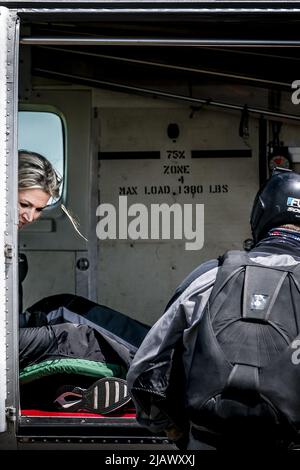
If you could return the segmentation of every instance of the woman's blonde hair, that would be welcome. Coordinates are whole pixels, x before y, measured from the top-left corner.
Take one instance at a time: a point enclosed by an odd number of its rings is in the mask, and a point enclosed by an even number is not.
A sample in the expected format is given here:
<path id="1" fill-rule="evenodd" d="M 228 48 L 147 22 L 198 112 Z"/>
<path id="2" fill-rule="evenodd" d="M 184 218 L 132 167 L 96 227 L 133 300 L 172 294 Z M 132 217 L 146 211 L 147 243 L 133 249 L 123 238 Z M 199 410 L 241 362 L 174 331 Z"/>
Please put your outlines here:
<path id="1" fill-rule="evenodd" d="M 33 189 L 41 189 L 51 196 L 54 200 L 59 198 L 59 191 L 62 181 L 62 179 L 47 159 L 38 153 L 24 150 L 19 150 L 18 179 L 18 190 Z"/>
<path id="2" fill-rule="evenodd" d="M 40 189 L 47 193 L 51 197 L 55 200 L 59 199 L 60 193 L 60 187 L 62 182 L 62 178 L 47 159 L 38 153 L 25 150 L 19 150 L 18 155 L 18 187 L 19 191 L 27 189 Z M 62 211 L 67 215 L 75 230 L 82 238 L 88 241 L 82 234 L 79 229 L 79 223 L 66 207 L 62 203 L 61 206 Z"/>

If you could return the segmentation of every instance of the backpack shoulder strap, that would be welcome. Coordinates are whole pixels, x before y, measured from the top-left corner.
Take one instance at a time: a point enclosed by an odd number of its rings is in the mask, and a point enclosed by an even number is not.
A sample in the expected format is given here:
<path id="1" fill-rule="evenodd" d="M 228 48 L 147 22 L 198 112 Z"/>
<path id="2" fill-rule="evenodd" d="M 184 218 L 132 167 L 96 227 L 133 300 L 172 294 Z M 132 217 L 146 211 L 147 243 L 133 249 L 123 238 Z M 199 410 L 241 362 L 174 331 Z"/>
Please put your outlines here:
<path id="1" fill-rule="evenodd" d="M 232 278 L 236 276 L 245 269 L 245 265 L 249 264 L 249 258 L 246 252 L 235 250 L 231 250 L 226 252 L 218 258 L 219 262 L 219 266 L 213 290 L 211 294 L 210 301 L 213 302 L 217 295 L 222 291 L 224 287 Z"/>
<path id="2" fill-rule="evenodd" d="M 219 256 L 218 261 L 219 259 L 219 266 L 223 266 L 225 267 L 229 266 L 233 267 L 238 266 L 242 266 L 248 264 L 250 261 L 249 255 L 246 251 L 238 250 L 227 250 L 223 255 Z"/>

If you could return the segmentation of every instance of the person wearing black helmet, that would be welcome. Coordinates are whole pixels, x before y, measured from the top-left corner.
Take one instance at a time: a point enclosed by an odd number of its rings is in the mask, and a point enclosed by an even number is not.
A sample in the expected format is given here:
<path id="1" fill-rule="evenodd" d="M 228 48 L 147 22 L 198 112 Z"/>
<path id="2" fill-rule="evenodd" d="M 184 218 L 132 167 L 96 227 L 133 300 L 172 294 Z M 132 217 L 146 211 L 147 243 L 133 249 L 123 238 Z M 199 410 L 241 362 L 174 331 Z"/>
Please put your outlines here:
<path id="1" fill-rule="evenodd" d="M 282 169 L 275 169 L 271 177 L 261 189 L 256 196 L 253 206 L 250 222 L 254 241 L 256 243 L 265 237 L 270 229 L 283 226 L 288 229 L 299 231 L 300 219 L 300 175 L 290 170 Z"/>
<path id="2" fill-rule="evenodd" d="M 165 313 L 151 329 L 136 354 L 127 376 L 128 386 L 137 410 L 137 421 L 155 433 L 164 430 L 179 449 L 198 450 L 229 449 L 237 446 L 248 449 L 287 449 L 293 447 L 297 441 L 300 429 L 300 342 L 300 175 L 290 170 L 276 169 L 255 197 L 250 221 L 254 244 L 250 251 L 229 251 L 218 259 L 202 264 L 183 281 L 168 304 Z"/>

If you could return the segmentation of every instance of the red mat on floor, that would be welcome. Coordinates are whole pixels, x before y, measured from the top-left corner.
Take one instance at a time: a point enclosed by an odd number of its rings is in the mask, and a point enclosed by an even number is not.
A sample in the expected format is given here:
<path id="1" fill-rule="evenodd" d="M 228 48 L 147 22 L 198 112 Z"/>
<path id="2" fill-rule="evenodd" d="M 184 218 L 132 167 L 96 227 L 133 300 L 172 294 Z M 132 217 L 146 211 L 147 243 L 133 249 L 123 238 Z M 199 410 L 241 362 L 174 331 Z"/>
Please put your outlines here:
<path id="1" fill-rule="evenodd" d="M 70 417 L 74 418 L 78 417 L 107 418 L 135 418 L 136 416 L 134 410 L 129 410 L 126 412 L 121 414 L 117 414 L 117 413 L 105 415 L 90 413 L 81 413 L 60 412 L 52 411 L 36 410 L 32 409 L 28 410 L 24 408 L 21 412 L 21 416 L 42 417 Z"/>

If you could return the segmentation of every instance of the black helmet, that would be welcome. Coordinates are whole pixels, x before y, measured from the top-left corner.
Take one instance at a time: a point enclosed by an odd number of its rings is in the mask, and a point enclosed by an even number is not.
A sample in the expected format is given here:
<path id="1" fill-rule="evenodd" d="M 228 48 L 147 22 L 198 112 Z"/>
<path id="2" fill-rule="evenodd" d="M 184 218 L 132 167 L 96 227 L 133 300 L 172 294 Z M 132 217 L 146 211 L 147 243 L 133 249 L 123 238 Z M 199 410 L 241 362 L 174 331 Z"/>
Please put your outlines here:
<path id="1" fill-rule="evenodd" d="M 255 198 L 252 210 L 250 221 L 252 231 L 252 235 L 255 243 L 265 236 L 270 229 L 285 224 L 300 224 L 300 174 L 290 170 L 276 168 L 271 177 L 259 191 Z"/>

